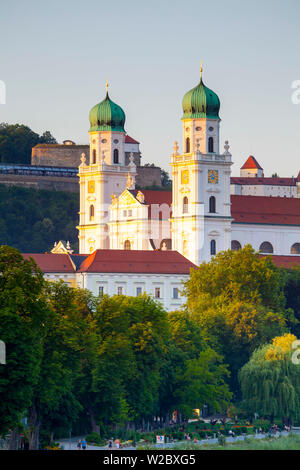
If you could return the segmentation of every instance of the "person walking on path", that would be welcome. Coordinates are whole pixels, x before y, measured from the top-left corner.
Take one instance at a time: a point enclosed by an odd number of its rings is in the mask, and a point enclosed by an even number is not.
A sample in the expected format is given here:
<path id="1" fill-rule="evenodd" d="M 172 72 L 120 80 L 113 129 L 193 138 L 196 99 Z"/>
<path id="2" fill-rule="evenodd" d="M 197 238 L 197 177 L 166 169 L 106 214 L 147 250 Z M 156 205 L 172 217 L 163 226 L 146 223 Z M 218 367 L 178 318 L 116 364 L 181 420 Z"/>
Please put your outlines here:
<path id="1" fill-rule="evenodd" d="M 87 444 L 87 442 L 85 438 L 82 440 L 82 450 L 86 450 Z"/>
<path id="2" fill-rule="evenodd" d="M 78 450 L 81 450 L 82 442 L 81 440 L 78 440 L 77 447 Z"/>

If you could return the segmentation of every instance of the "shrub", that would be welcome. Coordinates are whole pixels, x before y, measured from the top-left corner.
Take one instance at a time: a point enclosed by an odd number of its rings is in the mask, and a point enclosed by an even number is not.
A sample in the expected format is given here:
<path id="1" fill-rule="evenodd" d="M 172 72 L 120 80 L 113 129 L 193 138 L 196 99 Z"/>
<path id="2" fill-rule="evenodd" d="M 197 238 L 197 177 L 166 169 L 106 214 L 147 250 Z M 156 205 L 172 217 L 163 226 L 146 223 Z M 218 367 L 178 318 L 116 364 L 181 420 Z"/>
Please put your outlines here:
<path id="1" fill-rule="evenodd" d="M 105 445 L 105 442 L 98 433 L 94 432 L 93 432 L 88 435 L 87 435 L 86 439 L 88 444 L 95 444 L 99 445 L 101 444 Z"/>

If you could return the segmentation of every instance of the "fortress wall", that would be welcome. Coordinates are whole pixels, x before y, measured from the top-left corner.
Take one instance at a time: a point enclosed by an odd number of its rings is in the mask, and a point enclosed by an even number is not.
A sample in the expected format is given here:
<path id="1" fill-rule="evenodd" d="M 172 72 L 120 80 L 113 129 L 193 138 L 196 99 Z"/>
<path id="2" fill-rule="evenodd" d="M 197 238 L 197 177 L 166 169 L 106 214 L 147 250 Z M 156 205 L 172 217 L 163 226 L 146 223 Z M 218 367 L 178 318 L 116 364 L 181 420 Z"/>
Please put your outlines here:
<path id="1" fill-rule="evenodd" d="M 43 166 L 66 167 L 70 167 L 74 168 L 79 166 L 81 162 L 80 158 L 82 153 L 85 153 L 86 157 L 89 158 L 89 145 L 78 145 L 40 144 L 32 148 L 31 165 Z"/>

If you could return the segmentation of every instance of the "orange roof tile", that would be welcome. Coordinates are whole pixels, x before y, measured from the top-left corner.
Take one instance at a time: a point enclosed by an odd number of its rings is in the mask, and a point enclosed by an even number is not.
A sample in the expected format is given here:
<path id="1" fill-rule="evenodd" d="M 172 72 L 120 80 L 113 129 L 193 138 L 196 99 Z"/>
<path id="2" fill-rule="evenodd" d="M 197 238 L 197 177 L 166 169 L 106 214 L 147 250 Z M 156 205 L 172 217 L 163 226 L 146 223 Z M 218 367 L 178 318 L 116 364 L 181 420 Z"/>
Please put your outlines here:
<path id="1" fill-rule="evenodd" d="M 244 164 L 241 168 L 242 169 L 261 169 L 262 171 L 262 168 L 257 161 L 254 156 L 251 155 Z"/>
<path id="2" fill-rule="evenodd" d="M 189 274 L 191 268 L 196 268 L 196 266 L 176 251 L 166 251 L 134 250 L 114 250 L 97 250 L 85 259 L 81 265 L 79 272 L 120 273 L 155 274 Z"/>
<path id="3" fill-rule="evenodd" d="M 32 258 L 44 273 L 74 273 L 75 271 L 74 267 L 70 259 L 68 254 L 61 254 L 47 253 L 43 254 L 29 253 L 22 253 L 22 256 L 26 259 Z"/>
<path id="4" fill-rule="evenodd" d="M 245 196 L 231 195 L 231 214 L 234 219 L 233 223 L 244 223 L 286 225 L 300 225 L 300 199 L 296 198 L 264 197 L 266 196 Z"/>

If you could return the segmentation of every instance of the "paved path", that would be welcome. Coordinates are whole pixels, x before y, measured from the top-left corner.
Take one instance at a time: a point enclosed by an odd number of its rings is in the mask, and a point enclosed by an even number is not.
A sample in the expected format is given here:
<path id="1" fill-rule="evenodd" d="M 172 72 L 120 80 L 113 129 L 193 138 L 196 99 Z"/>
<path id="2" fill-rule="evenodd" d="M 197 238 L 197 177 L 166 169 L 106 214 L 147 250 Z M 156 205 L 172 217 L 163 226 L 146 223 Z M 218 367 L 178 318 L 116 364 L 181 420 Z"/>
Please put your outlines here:
<path id="1" fill-rule="evenodd" d="M 65 450 L 77 450 L 77 443 L 79 439 L 82 439 L 82 437 L 77 437 L 70 439 L 64 439 L 59 441 L 59 444 L 64 447 Z M 247 437 L 253 437 L 257 439 L 262 439 L 268 436 L 268 434 L 262 434 L 258 434 L 245 436 L 226 437 L 226 442 L 231 443 L 242 441 Z M 186 441 L 179 441 L 174 443 L 158 444 L 151 444 L 151 446 L 160 449 L 172 448 L 179 444 L 185 444 L 188 442 Z M 210 444 L 214 444 L 218 443 L 218 438 L 211 438 L 197 441 L 198 445 Z M 88 445 L 86 450 L 116 450 L 116 448 L 109 449 L 108 446 L 101 447 Z M 284 431 L 273 436 L 277 437 L 282 436 L 286 436 L 290 433 Z M 132 446 L 124 448 L 124 450 L 136 450 L 137 448 Z M 293 431 L 300 434 L 300 431 Z M 192 441 L 187 441 L 192 444 Z"/>

